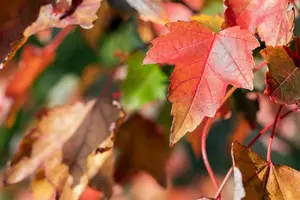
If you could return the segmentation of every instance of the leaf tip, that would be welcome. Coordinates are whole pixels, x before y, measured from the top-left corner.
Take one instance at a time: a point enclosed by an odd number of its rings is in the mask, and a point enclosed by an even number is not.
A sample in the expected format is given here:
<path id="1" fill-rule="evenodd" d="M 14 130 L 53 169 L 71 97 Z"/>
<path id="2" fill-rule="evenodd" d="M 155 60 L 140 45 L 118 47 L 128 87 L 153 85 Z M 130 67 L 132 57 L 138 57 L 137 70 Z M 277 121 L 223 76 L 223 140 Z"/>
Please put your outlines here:
<path id="1" fill-rule="evenodd" d="M 150 58 L 147 56 L 146 56 L 143 61 L 142 64 L 143 65 L 151 64 L 155 64 L 155 61 L 154 61 Z"/>

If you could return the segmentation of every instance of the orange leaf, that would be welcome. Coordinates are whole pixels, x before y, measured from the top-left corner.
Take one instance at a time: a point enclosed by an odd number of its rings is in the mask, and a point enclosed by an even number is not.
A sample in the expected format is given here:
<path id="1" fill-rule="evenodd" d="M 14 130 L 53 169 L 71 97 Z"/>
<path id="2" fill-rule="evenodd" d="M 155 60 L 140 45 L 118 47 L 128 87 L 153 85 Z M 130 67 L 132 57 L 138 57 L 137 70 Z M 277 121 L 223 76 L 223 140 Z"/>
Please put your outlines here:
<path id="1" fill-rule="evenodd" d="M 14 76 L 10 81 L 6 89 L 6 95 L 15 98 L 17 98 L 25 94 L 28 90 L 32 84 L 39 75 L 47 67 L 54 61 L 55 57 L 55 53 L 51 52 L 43 51 L 44 50 L 31 45 L 26 45 L 22 53 L 21 60 L 20 64 L 19 69 Z"/>

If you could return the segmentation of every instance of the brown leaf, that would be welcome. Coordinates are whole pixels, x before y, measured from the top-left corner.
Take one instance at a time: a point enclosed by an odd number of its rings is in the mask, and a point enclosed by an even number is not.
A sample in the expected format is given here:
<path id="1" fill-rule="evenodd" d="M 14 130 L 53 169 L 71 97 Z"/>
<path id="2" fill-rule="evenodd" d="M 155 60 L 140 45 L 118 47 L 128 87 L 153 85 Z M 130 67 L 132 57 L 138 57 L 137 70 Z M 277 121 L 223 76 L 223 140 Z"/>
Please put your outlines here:
<path id="1" fill-rule="evenodd" d="M 134 115 L 126 122 L 121 126 L 120 130 L 117 135 L 115 143 L 117 149 L 119 149 L 120 153 L 116 162 L 115 180 L 122 183 L 128 181 L 132 176 L 141 171 L 145 171 L 155 178 L 158 183 L 163 186 L 166 186 L 166 178 L 165 165 L 169 156 L 170 150 L 168 146 L 168 142 L 161 130 L 156 124 L 144 118 L 139 115 Z"/>
<path id="2" fill-rule="evenodd" d="M 45 29 L 54 27 L 61 28 L 67 27 L 69 25 L 80 25 L 82 28 L 89 29 L 93 27 L 93 22 L 98 18 L 96 14 L 100 6 L 102 0 L 82 0 L 80 4 L 76 7 L 73 14 L 61 19 L 62 16 L 65 16 L 65 13 L 59 13 L 55 12 L 53 6 L 50 4 L 41 7 L 38 18 L 31 26 L 27 27 L 23 35 L 27 37 Z"/>
<path id="3" fill-rule="evenodd" d="M 246 200 L 263 199 L 281 200 L 284 199 L 300 199 L 300 173 L 297 171 L 287 166 L 279 165 L 274 165 L 265 161 L 264 159 L 250 149 L 236 142 L 234 142 L 232 146 L 232 156 L 234 168 L 234 172 L 236 188 L 235 191 L 235 197 L 239 193 L 238 197 L 242 198 Z M 246 195 L 245 198 L 243 198 L 243 189 Z"/>
<path id="4" fill-rule="evenodd" d="M 73 104 L 58 107 L 51 110 L 41 118 L 37 126 L 28 131 L 24 137 L 17 152 L 5 173 L 4 180 L 4 184 L 13 184 L 21 181 L 35 172 L 42 169 L 47 179 L 55 188 L 60 195 L 60 199 L 63 199 L 70 195 L 74 197 L 66 199 L 78 199 L 92 177 L 96 175 L 102 165 L 112 154 L 113 140 L 112 141 L 113 133 L 120 124 L 124 116 L 123 112 L 114 100 L 114 106 L 109 99 L 96 99 L 85 102 L 77 102 Z M 107 151 L 100 153 L 95 153 L 97 148 L 107 149 Z"/>
<path id="5" fill-rule="evenodd" d="M 299 82 L 300 72 L 299 67 L 295 61 L 289 55 L 283 47 L 267 47 L 260 52 L 264 58 L 268 61 L 268 68 L 269 70 L 266 75 L 266 80 L 267 86 L 264 93 L 270 97 L 270 99 L 276 103 L 289 105 L 292 104 L 297 104 L 300 108 L 299 91 L 300 86 Z"/>
<path id="6" fill-rule="evenodd" d="M 1 1 L 0 5 L 4 12 L 0 13 L 0 53 L 0 69 L 12 58 L 15 53 L 26 41 L 28 37 L 40 31 L 54 27 L 63 28 L 69 25 L 79 25 L 84 28 L 88 29 L 93 27 L 93 23 L 97 18 L 96 14 L 100 6 L 101 0 L 73 0 L 69 10 L 61 9 L 63 10 L 55 9 L 51 3 L 51 0 L 13 0 L 13 2 Z"/>
<path id="7" fill-rule="evenodd" d="M 6 56 L 12 57 L 12 56 L 17 48 L 17 43 L 22 43 L 23 32 L 31 23 L 37 19 L 39 12 L 41 6 L 47 3 L 51 3 L 51 0 L 14 0 L 10 1 L 1 1 L 0 4 L 1 9 L 0 18 L 0 59 L 0 64 L 4 61 Z"/>
<path id="8" fill-rule="evenodd" d="M 83 36 L 87 42 L 90 46 L 91 47 L 96 50 L 98 46 L 100 38 L 105 32 L 105 31 L 110 24 L 113 18 L 115 13 L 113 13 L 107 2 L 108 1 L 103 1 L 97 13 L 97 15 L 99 19 L 94 22 L 94 27 L 91 29 L 81 29 L 80 31 L 82 32 Z"/>
<path id="9" fill-rule="evenodd" d="M 99 191 L 104 193 L 104 195 L 108 198 L 110 198 L 113 194 L 112 186 L 114 182 L 114 170 L 115 160 L 114 156 L 111 156 L 107 158 L 107 160 L 103 164 L 96 175 L 90 180 L 89 185 L 91 188 Z"/>

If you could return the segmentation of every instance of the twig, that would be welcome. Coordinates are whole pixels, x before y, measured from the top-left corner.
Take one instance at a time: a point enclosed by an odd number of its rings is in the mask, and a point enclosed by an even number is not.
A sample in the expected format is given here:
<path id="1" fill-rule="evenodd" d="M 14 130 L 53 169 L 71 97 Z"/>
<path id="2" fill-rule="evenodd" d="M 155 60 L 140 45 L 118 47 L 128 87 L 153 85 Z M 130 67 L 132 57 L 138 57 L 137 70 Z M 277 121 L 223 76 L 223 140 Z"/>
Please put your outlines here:
<path id="1" fill-rule="evenodd" d="M 73 31 L 76 28 L 73 26 L 69 26 L 65 28 L 60 31 L 57 35 L 51 42 L 51 43 L 44 47 L 43 51 L 46 52 L 54 52 L 63 41 L 69 33 Z"/>
<path id="2" fill-rule="evenodd" d="M 115 68 L 109 76 L 107 81 L 106 82 L 104 87 L 99 97 L 106 97 L 104 96 L 108 95 L 110 88 L 111 90 L 111 85 L 113 82 L 113 78 L 115 74 L 115 73 L 118 68 Z"/>
<path id="3" fill-rule="evenodd" d="M 210 127 L 213 122 L 213 118 L 210 118 L 207 120 L 202 133 L 201 144 L 201 151 L 204 163 L 210 177 L 210 178 L 214 185 L 217 190 L 219 187 L 219 186 L 216 179 L 209 162 L 208 159 L 206 149 L 206 141 L 207 137 Z"/>
<path id="4" fill-rule="evenodd" d="M 267 162 L 269 163 L 273 162 L 271 160 L 271 157 L 272 145 L 275 133 L 276 127 L 277 124 L 279 120 L 279 116 L 281 111 L 283 107 L 283 105 L 280 105 L 279 109 L 278 110 L 274 120 L 274 124 L 272 130 L 272 131 L 269 142 L 267 154 Z"/>
<path id="5" fill-rule="evenodd" d="M 255 72 L 259 70 L 266 65 L 267 65 L 267 61 L 265 60 L 263 61 L 254 68 L 253 71 Z"/>
<path id="6" fill-rule="evenodd" d="M 253 146 L 255 142 L 259 139 L 259 137 L 268 131 L 274 124 L 274 122 L 271 123 L 263 128 L 256 136 L 248 145 L 249 148 Z M 298 110 L 298 108 L 295 108 L 291 110 L 280 116 L 280 119 L 279 117 L 278 122 L 286 117 L 290 114 Z"/>
<path id="7" fill-rule="evenodd" d="M 260 137 L 261 136 L 267 132 L 273 126 L 275 122 L 273 122 L 263 128 L 256 136 L 248 145 L 247 147 L 250 148 Z M 220 186 L 215 196 L 215 200 L 216 199 L 220 196 L 220 194 L 224 187 L 226 183 L 233 171 L 233 170 L 232 166 L 227 173 Z M 298 108 L 295 108 L 287 112 L 279 117 L 277 123 L 292 113 L 298 110 Z"/>
<path id="8" fill-rule="evenodd" d="M 233 167 L 231 167 L 227 173 L 219 188 L 218 189 L 218 190 L 214 198 L 217 199 L 219 198 L 222 191 L 227 181 L 231 175 L 233 171 Z"/>
<path id="9" fill-rule="evenodd" d="M 298 60 L 300 60 L 300 56 L 299 56 L 295 53 L 289 48 L 285 46 L 282 47 L 285 49 L 285 50 L 289 55 L 290 56 L 295 59 Z"/>

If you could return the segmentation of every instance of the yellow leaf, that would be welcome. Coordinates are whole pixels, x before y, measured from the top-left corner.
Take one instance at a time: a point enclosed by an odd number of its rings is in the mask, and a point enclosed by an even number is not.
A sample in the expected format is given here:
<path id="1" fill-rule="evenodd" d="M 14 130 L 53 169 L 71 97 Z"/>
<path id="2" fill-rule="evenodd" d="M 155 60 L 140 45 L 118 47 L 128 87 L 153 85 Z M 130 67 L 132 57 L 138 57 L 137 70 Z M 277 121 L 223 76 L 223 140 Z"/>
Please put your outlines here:
<path id="1" fill-rule="evenodd" d="M 199 15 L 196 15 L 191 17 L 191 20 L 194 20 L 199 22 L 209 28 L 216 33 L 218 33 L 221 29 L 222 24 L 224 20 L 220 15 L 213 16 L 202 14 Z"/>

